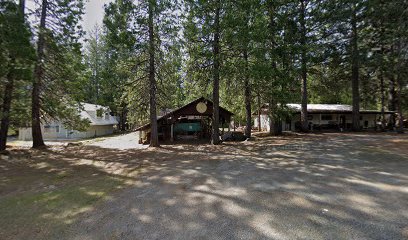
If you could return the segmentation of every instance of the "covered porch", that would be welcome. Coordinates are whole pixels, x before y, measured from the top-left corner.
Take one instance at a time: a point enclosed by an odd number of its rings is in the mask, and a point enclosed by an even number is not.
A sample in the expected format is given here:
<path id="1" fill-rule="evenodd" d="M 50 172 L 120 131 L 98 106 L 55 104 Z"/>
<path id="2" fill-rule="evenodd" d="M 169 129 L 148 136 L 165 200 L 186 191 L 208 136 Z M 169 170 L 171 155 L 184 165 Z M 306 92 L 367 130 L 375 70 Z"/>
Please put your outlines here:
<path id="1" fill-rule="evenodd" d="M 165 114 L 157 118 L 159 141 L 165 142 L 186 141 L 193 141 L 206 142 L 210 140 L 212 127 L 213 102 L 202 97 L 180 108 Z M 228 128 L 228 132 L 233 113 L 232 113 L 224 108 L 220 107 L 219 114 L 221 133 L 223 135 L 224 127 Z M 136 131 L 140 131 L 139 138 L 139 143 L 144 144 L 148 144 L 150 141 L 150 137 L 151 127 L 150 129 L 150 123 L 136 129 Z"/>

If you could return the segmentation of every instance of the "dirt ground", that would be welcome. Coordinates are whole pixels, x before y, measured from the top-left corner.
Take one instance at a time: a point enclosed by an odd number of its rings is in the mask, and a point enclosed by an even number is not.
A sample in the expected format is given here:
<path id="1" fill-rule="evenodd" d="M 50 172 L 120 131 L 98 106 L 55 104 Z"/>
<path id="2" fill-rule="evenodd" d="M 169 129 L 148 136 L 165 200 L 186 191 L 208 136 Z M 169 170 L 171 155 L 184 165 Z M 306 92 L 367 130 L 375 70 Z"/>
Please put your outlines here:
<path id="1" fill-rule="evenodd" d="M 15 147 L 8 156 L 0 159 L 0 239 L 408 239 L 408 135 L 386 134 L 374 134 L 330 133 L 272 137 L 258 137 L 253 141 L 234 143 L 225 143 L 219 146 L 203 145 L 167 145 L 154 149 L 121 149 L 89 145 L 71 146 L 55 146 L 45 151 L 30 150 Z"/>

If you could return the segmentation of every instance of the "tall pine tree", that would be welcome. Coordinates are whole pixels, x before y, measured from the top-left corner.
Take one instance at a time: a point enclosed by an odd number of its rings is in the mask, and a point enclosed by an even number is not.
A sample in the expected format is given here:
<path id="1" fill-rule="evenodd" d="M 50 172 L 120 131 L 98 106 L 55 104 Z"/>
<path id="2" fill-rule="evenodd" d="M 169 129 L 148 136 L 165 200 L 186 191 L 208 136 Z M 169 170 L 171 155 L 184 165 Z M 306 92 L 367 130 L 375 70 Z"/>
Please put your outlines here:
<path id="1" fill-rule="evenodd" d="M 34 77 L 32 91 L 32 129 L 33 147 L 37 148 L 45 146 L 41 130 L 41 123 L 49 119 L 58 119 L 69 125 L 73 122 L 80 121 L 75 98 L 78 91 L 76 82 L 79 78 L 82 71 L 81 45 L 79 41 L 83 34 L 81 29 L 80 22 L 83 13 L 84 5 L 83 0 L 70 1 L 60 0 L 54 1 L 42 0 L 40 7 L 40 22 L 38 27 L 37 44 L 37 57 L 34 72 Z"/>

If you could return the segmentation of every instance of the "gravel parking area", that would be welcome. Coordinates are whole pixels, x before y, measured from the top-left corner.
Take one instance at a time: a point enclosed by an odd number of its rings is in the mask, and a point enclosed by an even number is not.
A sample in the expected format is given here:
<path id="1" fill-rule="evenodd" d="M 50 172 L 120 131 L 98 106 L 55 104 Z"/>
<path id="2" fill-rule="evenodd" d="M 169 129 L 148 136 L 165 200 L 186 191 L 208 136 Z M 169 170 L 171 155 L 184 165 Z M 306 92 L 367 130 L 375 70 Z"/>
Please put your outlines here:
<path id="1" fill-rule="evenodd" d="M 257 138 L 253 141 L 224 143 L 218 146 L 191 144 L 164 145 L 154 149 L 133 149 L 135 136 L 131 134 L 110 137 L 81 145 L 72 145 L 45 151 L 25 150 L 12 150 L 11 155 L 0 163 L 0 205 L 5 207 L 0 209 L 0 238 L 11 239 L 228 239 L 408 239 L 408 135 L 386 134 L 374 134 L 330 133 Z"/>
<path id="2" fill-rule="evenodd" d="M 105 138 L 100 138 L 92 141 L 92 140 L 88 143 L 86 143 L 87 145 L 94 146 L 102 148 L 107 148 L 123 150 L 134 149 L 145 149 L 149 146 L 143 145 L 138 143 L 139 137 L 139 132 L 131 132 L 133 133 L 129 133 L 116 136 L 112 136 Z"/>
<path id="3" fill-rule="evenodd" d="M 45 144 L 49 147 L 67 146 L 70 143 L 82 144 L 90 146 L 94 146 L 102 148 L 116 149 L 118 150 L 141 149 L 145 149 L 149 146 L 143 145 L 138 143 L 139 137 L 139 132 L 132 132 L 130 133 L 118 135 L 101 136 L 101 137 L 86 139 L 73 139 L 51 140 L 45 140 Z M 15 138 L 11 138 L 7 141 L 10 146 L 22 148 L 32 148 L 32 141 L 20 141 Z"/>
<path id="4" fill-rule="evenodd" d="M 167 146 L 143 156 L 150 164 L 138 178 L 137 183 L 89 212 L 79 221 L 72 225 L 67 238 L 74 239 L 408 239 L 408 163 L 407 152 L 408 140 L 406 136 L 388 135 L 327 134 L 297 137 L 265 138 L 252 142 L 225 144 L 221 146 Z"/>

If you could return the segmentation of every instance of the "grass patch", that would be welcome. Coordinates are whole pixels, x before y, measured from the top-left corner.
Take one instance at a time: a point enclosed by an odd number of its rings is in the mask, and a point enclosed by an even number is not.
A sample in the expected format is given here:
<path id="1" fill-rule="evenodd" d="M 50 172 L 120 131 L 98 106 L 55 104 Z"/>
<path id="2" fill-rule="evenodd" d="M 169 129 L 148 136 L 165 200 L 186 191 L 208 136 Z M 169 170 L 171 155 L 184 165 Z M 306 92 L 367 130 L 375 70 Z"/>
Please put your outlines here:
<path id="1" fill-rule="evenodd" d="M 9 128 L 7 135 L 10 136 L 17 136 L 17 132 L 16 129 L 12 128 Z"/>
<path id="2" fill-rule="evenodd" d="M 42 237 L 51 237 L 56 234 L 58 235 L 63 231 L 71 224 L 75 222 L 81 214 L 93 210 L 93 206 L 100 200 L 109 198 L 110 194 L 124 186 L 124 180 L 109 176 L 99 176 L 90 180 L 77 183 L 71 183 L 60 188 L 52 185 L 46 187 L 45 191 L 27 192 L 7 197 L 0 198 L 0 239 L 32 239 L 37 234 Z"/>

